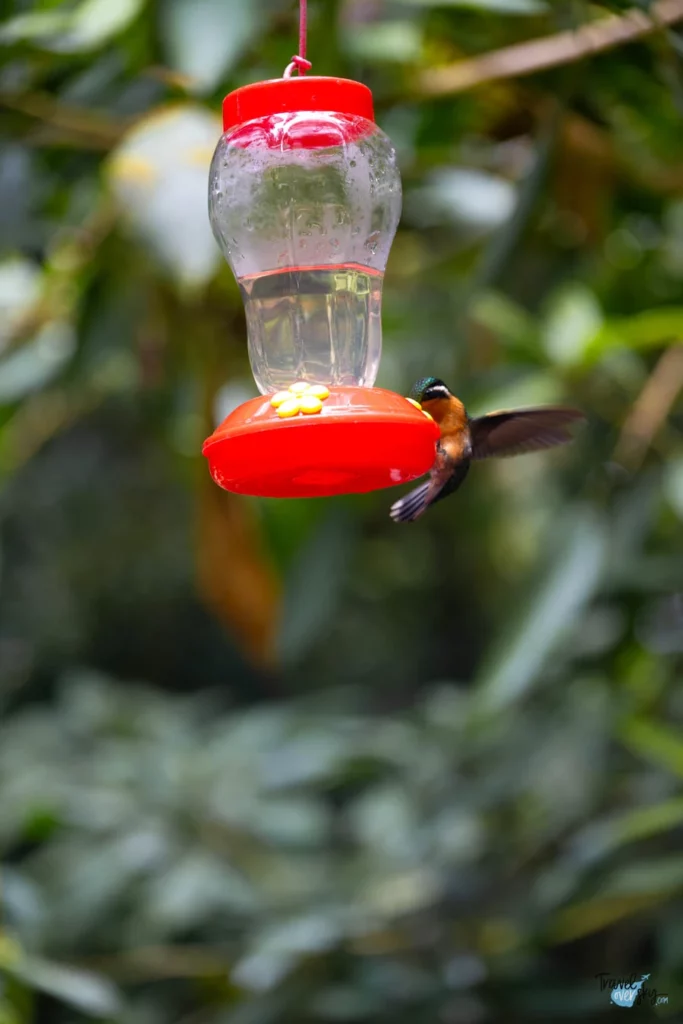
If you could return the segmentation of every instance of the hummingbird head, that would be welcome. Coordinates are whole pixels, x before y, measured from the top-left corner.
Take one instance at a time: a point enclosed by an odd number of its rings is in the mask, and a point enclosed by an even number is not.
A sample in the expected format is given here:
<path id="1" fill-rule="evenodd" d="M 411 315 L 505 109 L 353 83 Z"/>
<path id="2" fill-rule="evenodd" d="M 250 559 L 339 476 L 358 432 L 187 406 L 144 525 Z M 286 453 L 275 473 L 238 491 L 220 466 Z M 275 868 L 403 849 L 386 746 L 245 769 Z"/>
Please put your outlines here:
<path id="1" fill-rule="evenodd" d="M 435 399 L 447 399 L 451 397 L 451 393 L 442 380 L 434 377 L 425 377 L 417 381 L 413 386 L 410 393 L 410 397 L 421 403 Z"/>

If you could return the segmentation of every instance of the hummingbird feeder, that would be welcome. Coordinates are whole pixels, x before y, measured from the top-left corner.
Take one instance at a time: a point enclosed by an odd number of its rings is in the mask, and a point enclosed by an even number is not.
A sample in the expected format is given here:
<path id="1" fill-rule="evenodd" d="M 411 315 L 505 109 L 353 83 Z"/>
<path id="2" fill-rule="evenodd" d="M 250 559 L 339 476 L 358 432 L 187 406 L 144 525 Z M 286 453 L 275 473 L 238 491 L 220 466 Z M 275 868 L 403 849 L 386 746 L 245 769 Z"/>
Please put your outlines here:
<path id="1" fill-rule="evenodd" d="M 281 78 L 245 86 L 227 95 L 223 103 L 223 132 L 216 149 L 210 170 L 209 211 L 213 232 L 239 284 L 245 307 L 251 368 L 261 397 L 247 401 L 230 413 L 203 445 L 214 481 L 229 491 L 265 497 L 305 497 L 364 492 L 410 481 L 428 472 L 434 461 L 439 428 L 418 405 L 392 392 L 374 387 L 381 357 L 381 310 L 383 275 L 401 212 L 401 185 L 394 147 L 374 121 L 372 93 L 364 84 L 344 79 L 305 75 L 306 2 L 301 0 L 300 50 Z"/>

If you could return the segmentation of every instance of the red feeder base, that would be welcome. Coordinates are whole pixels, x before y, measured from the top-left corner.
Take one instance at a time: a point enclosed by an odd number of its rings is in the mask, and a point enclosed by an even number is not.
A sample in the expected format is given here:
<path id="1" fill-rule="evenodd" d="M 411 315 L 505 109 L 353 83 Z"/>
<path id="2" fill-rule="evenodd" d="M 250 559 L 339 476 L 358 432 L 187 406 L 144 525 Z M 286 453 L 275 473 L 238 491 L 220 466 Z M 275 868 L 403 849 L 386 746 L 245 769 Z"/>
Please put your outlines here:
<path id="1" fill-rule="evenodd" d="M 439 429 L 433 421 L 398 394 L 376 388 L 332 387 L 320 413 L 312 415 L 299 414 L 287 419 L 280 418 L 267 396 L 250 400 L 233 411 L 204 443 L 203 452 L 209 461 L 211 475 L 217 484 L 229 491 L 263 497 L 323 497 L 346 493 L 362 493 L 411 481 L 428 472 L 434 461 Z"/>

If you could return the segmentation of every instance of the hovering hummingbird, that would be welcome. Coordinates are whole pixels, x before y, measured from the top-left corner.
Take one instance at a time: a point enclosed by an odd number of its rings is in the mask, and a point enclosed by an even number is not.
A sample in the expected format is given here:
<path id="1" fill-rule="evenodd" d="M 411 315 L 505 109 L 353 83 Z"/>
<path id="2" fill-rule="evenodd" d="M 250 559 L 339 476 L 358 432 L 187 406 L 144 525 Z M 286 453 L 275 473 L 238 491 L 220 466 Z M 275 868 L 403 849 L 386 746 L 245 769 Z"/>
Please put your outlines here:
<path id="1" fill-rule="evenodd" d="M 494 412 L 482 417 L 471 419 L 461 401 L 453 395 L 443 381 L 433 376 L 419 379 L 412 388 L 410 397 L 434 418 L 441 431 L 436 458 L 428 479 L 395 503 L 389 511 L 395 522 L 407 522 L 419 518 L 429 506 L 455 492 L 467 476 L 471 461 L 495 457 L 506 457 L 549 448 L 573 440 L 568 425 L 585 418 L 581 412 L 572 408 L 548 407 Z"/>

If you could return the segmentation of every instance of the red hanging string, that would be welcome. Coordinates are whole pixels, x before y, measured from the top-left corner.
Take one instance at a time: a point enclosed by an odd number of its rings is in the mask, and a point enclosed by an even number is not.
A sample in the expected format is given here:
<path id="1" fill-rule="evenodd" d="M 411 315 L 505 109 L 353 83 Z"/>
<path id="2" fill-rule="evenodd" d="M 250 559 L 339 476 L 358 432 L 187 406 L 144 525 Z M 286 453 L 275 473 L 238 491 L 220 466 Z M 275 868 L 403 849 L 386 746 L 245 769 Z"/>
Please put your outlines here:
<path id="1" fill-rule="evenodd" d="M 307 37 L 307 0 L 300 0 L 299 36 L 299 52 L 298 56 L 305 61 L 306 57 Z"/>
<path id="2" fill-rule="evenodd" d="M 290 78 L 295 68 L 297 69 L 300 76 L 304 75 L 306 71 L 312 67 L 311 62 L 306 59 L 307 37 L 307 0 L 299 0 L 299 50 L 297 55 L 293 56 L 290 63 L 285 70 L 283 77 Z"/>

